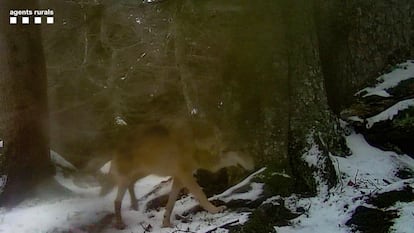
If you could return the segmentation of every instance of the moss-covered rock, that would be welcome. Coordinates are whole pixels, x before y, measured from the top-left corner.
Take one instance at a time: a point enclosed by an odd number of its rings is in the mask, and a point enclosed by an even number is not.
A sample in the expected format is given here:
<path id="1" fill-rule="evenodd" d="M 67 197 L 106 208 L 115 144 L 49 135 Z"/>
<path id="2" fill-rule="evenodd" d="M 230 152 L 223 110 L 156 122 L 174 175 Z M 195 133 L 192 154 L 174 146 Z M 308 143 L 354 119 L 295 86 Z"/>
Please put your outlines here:
<path id="1" fill-rule="evenodd" d="M 289 225 L 289 220 L 295 218 L 299 215 L 291 212 L 291 211 L 284 207 L 283 202 L 284 201 L 280 201 L 280 203 L 267 203 L 260 206 L 251 214 L 249 220 L 243 225 L 230 228 L 230 233 L 263 233 L 276 232 L 273 226 L 284 226 Z"/>
<path id="2" fill-rule="evenodd" d="M 358 206 L 352 216 L 352 218 L 346 222 L 346 225 L 354 229 L 355 232 L 368 233 L 385 233 L 389 232 L 389 228 L 393 225 L 392 219 L 397 217 L 396 211 L 384 211 L 379 209 L 366 207 L 364 206 Z"/>

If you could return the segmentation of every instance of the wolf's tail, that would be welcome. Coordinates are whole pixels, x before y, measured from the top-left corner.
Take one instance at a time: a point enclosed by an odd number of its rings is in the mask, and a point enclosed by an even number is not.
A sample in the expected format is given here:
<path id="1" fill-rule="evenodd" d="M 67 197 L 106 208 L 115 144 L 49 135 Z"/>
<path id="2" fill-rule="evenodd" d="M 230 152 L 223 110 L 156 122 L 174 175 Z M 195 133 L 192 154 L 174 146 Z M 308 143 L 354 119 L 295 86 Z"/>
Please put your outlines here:
<path id="1" fill-rule="evenodd" d="M 94 174 L 96 174 L 96 178 L 101 187 L 100 196 L 104 196 L 108 194 L 111 190 L 112 191 L 115 186 L 115 183 L 113 175 L 113 171 L 112 161 L 108 161 Z"/>

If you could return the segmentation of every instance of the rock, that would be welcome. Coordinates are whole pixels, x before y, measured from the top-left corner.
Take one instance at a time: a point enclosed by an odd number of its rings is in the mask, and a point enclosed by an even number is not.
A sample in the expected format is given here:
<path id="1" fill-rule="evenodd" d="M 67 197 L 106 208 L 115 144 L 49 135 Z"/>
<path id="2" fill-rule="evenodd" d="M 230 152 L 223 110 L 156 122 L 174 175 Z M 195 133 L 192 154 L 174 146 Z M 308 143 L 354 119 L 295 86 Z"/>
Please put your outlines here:
<path id="1" fill-rule="evenodd" d="M 169 194 L 168 193 L 163 195 L 162 195 L 148 201 L 146 205 L 146 210 L 147 212 L 153 210 L 160 210 L 160 208 L 165 207 L 167 203 Z M 182 197 L 178 197 L 177 200 L 181 198 Z"/>
<path id="2" fill-rule="evenodd" d="M 385 211 L 378 209 L 371 208 L 363 206 L 357 207 L 350 220 L 346 221 L 346 225 L 354 229 L 352 230 L 358 231 L 362 233 L 388 233 L 389 229 L 393 224 L 392 219 L 396 218 L 397 216 L 396 212 L 392 211 Z"/>
<path id="3" fill-rule="evenodd" d="M 283 200 L 279 200 L 279 203 L 267 203 L 263 204 L 256 209 L 251 215 L 248 221 L 244 225 L 231 227 L 228 228 L 231 233 L 263 233 L 274 232 L 274 226 L 286 226 L 290 224 L 289 221 L 299 216 L 300 214 L 293 213 L 288 209 L 284 205 Z"/>
<path id="4" fill-rule="evenodd" d="M 371 197 L 368 201 L 369 204 L 372 204 L 380 208 L 384 208 L 389 207 L 393 205 L 397 202 L 409 202 L 414 201 L 414 193 L 412 188 L 408 186 L 407 186 L 402 190 L 396 190 L 379 194 L 374 196 L 375 197 Z"/>
<path id="5" fill-rule="evenodd" d="M 387 90 L 387 92 L 395 98 L 398 99 L 403 99 L 409 97 L 409 98 L 413 98 L 414 82 L 414 77 L 411 78 L 406 80 L 401 81 L 398 86 L 395 87 L 391 89 Z"/>
<path id="6" fill-rule="evenodd" d="M 402 168 L 396 172 L 395 176 L 401 179 L 407 179 L 414 178 L 414 171 L 410 170 L 412 169 L 406 168 Z"/>
<path id="7" fill-rule="evenodd" d="M 411 143 L 414 136 L 414 107 L 412 103 L 414 100 L 414 78 L 408 74 L 404 73 L 406 79 L 399 82 L 396 86 L 386 88 L 382 90 L 383 96 L 373 95 L 364 96 L 370 88 L 362 89 L 366 91 L 358 92 L 354 103 L 349 108 L 345 109 L 341 112 L 341 117 L 352 125 L 358 133 L 363 134 L 369 144 L 384 150 L 391 150 L 401 154 L 406 154 L 414 158 L 414 144 Z M 402 70 L 405 66 L 397 66 L 396 70 Z M 384 117 L 380 119 L 379 114 L 382 114 Z M 396 76 L 396 79 L 401 78 Z M 383 83 L 377 84 L 382 85 Z"/>
<path id="8" fill-rule="evenodd" d="M 219 171 L 215 173 L 205 170 L 201 169 L 197 170 L 195 176 L 197 180 L 197 181 L 203 189 L 203 190 L 207 197 L 209 197 L 222 192 L 226 190 L 230 185 L 229 182 L 227 169 L 224 168 L 219 170 Z"/>
<path id="9" fill-rule="evenodd" d="M 414 158 L 414 144 L 410 142 L 412 142 L 412 138 L 414 138 L 414 124 L 409 122 L 414 121 L 414 107 L 406 110 L 402 111 L 395 117 L 391 120 L 384 121 L 376 123 L 372 127 L 368 129 L 365 127 L 357 127 L 357 130 L 364 135 L 367 141 L 372 145 L 380 148 L 384 150 L 389 150 L 394 151 L 401 154 L 406 154 Z"/>

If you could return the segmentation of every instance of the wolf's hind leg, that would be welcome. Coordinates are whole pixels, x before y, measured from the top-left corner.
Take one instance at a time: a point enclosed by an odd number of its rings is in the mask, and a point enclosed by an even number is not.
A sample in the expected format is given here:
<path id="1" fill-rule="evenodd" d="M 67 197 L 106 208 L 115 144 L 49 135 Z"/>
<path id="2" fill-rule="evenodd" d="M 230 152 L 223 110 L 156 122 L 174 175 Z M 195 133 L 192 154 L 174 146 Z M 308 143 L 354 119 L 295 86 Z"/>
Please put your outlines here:
<path id="1" fill-rule="evenodd" d="M 172 225 L 170 221 L 171 215 L 173 209 L 177 198 L 182 187 L 182 186 L 181 182 L 178 179 L 174 178 L 173 177 L 173 181 L 172 188 L 169 195 L 168 201 L 166 206 L 163 220 L 162 227 L 172 227 Z"/>
<path id="2" fill-rule="evenodd" d="M 191 175 L 187 175 L 189 176 L 181 176 L 180 179 L 184 187 L 187 187 L 192 194 L 197 198 L 201 206 L 202 207 L 209 212 L 215 214 L 213 213 L 218 213 L 223 211 L 227 208 L 224 205 L 216 207 L 208 200 L 202 189 Z"/>

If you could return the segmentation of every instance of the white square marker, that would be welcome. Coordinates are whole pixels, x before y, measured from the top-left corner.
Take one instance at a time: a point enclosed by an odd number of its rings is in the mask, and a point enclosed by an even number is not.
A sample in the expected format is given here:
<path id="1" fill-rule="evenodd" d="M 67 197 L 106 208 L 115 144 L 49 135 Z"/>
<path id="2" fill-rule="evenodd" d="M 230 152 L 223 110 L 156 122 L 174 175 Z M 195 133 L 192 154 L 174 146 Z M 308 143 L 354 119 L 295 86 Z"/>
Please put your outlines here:
<path id="1" fill-rule="evenodd" d="M 34 23 L 37 24 L 41 24 L 42 19 L 41 21 L 41 19 L 43 18 L 39 17 L 34 17 Z"/>
<path id="2" fill-rule="evenodd" d="M 22 17 L 22 24 L 29 24 L 29 17 Z"/>
<path id="3" fill-rule="evenodd" d="M 54 17 L 47 17 L 47 24 L 53 24 L 54 22 Z"/>
<path id="4" fill-rule="evenodd" d="M 10 17 L 10 24 L 17 24 L 17 17 Z"/>

